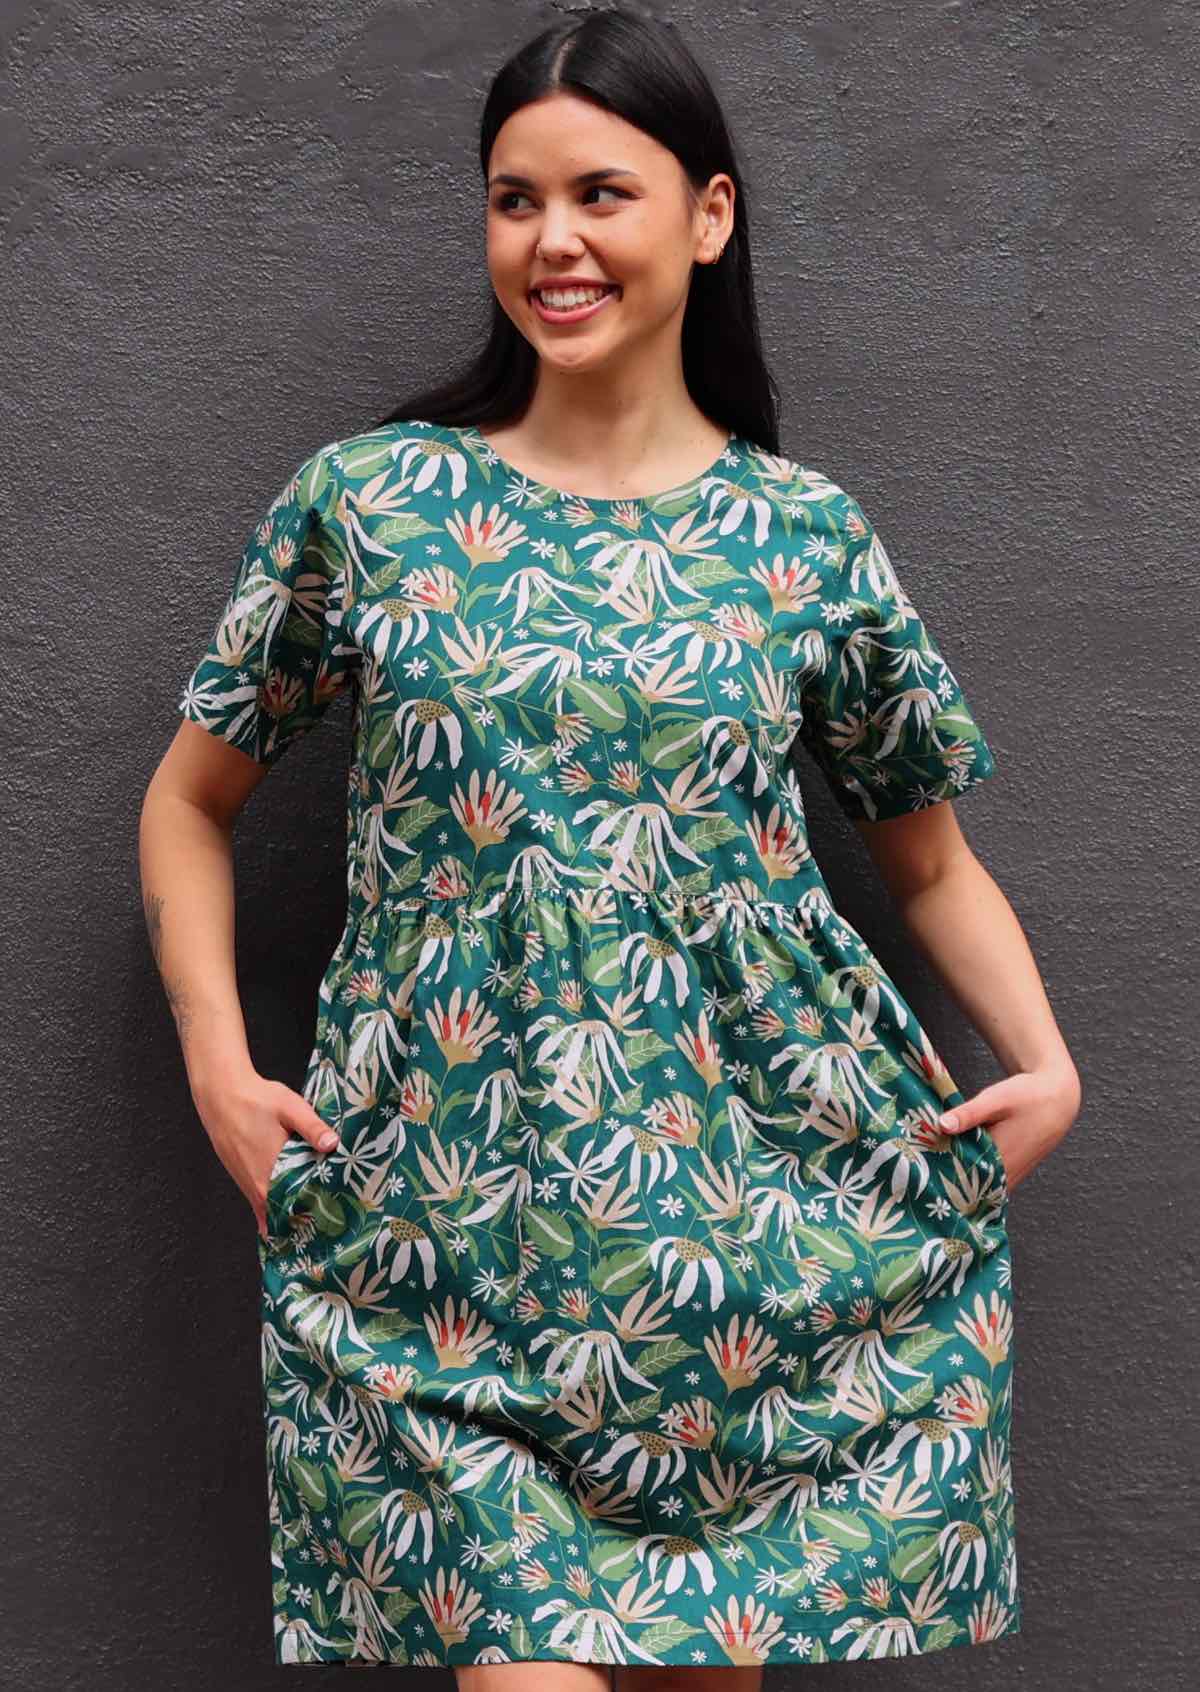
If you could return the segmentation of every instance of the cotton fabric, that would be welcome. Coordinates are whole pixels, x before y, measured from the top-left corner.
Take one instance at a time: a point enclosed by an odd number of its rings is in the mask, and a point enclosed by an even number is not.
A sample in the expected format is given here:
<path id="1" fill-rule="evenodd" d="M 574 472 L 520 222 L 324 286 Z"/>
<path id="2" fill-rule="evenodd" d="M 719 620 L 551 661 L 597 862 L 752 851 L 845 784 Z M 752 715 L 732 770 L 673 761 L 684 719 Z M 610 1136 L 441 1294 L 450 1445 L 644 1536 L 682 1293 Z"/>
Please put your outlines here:
<path id="1" fill-rule="evenodd" d="M 799 773 L 807 751 L 844 814 L 877 822 L 962 796 L 993 773 L 995 759 L 954 674 L 858 501 L 822 473 L 735 436 L 703 476 L 651 499 L 586 499 L 523 476 L 471 428 L 410 419 L 320 447 L 296 469 L 251 533 L 211 638 L 183 687 L 182 716 L 269 767 L 349 694 L 346 923 L 321 980 L 303 1094 L 341 1136 L 329 1157 L 290 1135 L 272 1169 L 261 1262 L 263 1379 L 276 1662 L 429 1665 L 536 1660 L 678 1665 L 819 1662 L 920 1654 L 1019 1631 L 1010 1443 L 1013 1321 L 1006 1171 L 985 1127 L 948 1135 L 936 1119 L 964 1096 L 896 983 L 834 903 L 810 847 Z"/>

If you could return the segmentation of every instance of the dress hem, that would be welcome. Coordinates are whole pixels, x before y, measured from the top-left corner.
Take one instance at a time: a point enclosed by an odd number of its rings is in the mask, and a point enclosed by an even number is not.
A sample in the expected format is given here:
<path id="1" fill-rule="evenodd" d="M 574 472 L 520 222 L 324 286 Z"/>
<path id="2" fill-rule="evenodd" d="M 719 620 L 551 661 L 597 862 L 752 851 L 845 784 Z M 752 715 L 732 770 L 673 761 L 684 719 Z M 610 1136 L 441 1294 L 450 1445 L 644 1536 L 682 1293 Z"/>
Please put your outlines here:
<path id="1" fill-rule="evenodd" d="M 703 1645 L 700 1631 L 673 1651 L 649 1661 L 634 1655 L 575 1656 L 567 1651 L 498 1656 L 491 1665 L 484 1658 L 489 1646 L 483 1641 L 451 1647 L 446 1655 L 427 1661 L 405 1655 L 373 1657 L 332 1654 L 304 1659 L 284 1656 L 278 1636 L 274 1661 L 278 1667 L 402 1667 L 416 1669 L 442 1669 L 459 1666 L 501 1666 L 508 1664 L 549 1662 L 585 1666 L 648 1668 L 702 1668 L 812 1666 L 860 1661 L 881 1661 L 933 1655 L 943 1650 L 992 1644 L 1023 1632 L 1021 1598 L 1000 1605 L 1006 1613 L 1004 1623 L 981 1636 L 972 1635 L 967 1621 L 972 1611 L 988 1605 L 991 1593 L 975 1594 L 967 1605 L 946 1608 L 941 1623 L 924 1630 L 931 1638 L 904 1644 L 902 1635 L 869 1642 L 856 1652 L 855 1642 L 843 1637 L 831 1653 L 830 1638 L 848 1623 L 846 1616 L 828 1617 L 829 1625 L 819 1628 L 799 1618 L 791 1626 L 789 1638 L 807 1638 L 806 1648 L 797 1651 L 790 1643 L 778 1645 L 746 1665 L 725 1657 L 707 1633 L 712 1649 Z M 909 1618 L 901 1616 L 858 1617 L 863 1621 L 862 1636 L 887 1623 L 903 1624 Z M 699 1663 L 690 1653 L 703 1647 L 706 1659 Z M 956 1624 L 953 1634 L 944 1634 L 946 1620 Z M 505 1650 L 499 1639 L 491 1649 Z M 813 1651 L 819 1644 L 823 1654 L 813 1657 Z"/>

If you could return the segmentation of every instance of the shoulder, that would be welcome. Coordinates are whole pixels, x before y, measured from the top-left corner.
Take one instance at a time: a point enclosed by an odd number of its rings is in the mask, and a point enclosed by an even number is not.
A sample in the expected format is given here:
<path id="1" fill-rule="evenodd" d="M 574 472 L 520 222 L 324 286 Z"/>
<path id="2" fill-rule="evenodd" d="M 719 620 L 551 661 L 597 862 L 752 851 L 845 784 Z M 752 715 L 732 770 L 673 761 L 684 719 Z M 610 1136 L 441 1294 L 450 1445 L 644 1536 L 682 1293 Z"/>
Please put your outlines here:
<path id="1" fill-rule="evenodd" d="M 285 502 L 303 511 L 311 521 L 321 522 L 336 506 L 335 490 L 340 474 L 340 441 L 327 441 L 311 451 L 297 464 L 277 503 Z"/>
<path id="2" fill-rule="evenodd" d="M 314 451 L 297 472 L 297 476 L 310 478 L 314 485 L 324 486 L 327 480 L 343 485 L 364 483 L 423 449 L 431 448 L 436 452 L 445 451 L 446 433 L 444 426 L 416 417 L 399 419 L 325 443 Z"/>
<path id="3" fill-rule="evenodd" d="M 792 535 L 815 536 L 847 552 L 860 550 L 871 540 L 871 524 L 858 499 L 845 487 L 841 480 L 785 451 L 776 454 L 746 442 L 747 480 L 752 486 L 756 483 L 788 523 Z"/>
<path id="4" fill-rule="evenodd" d="M 326 441 L 313 449 L 297 464 L 277 503 L 289 500 L 305 508 L 318 520 L 330 518 L 338 513 L 341 494 L 348 482 L 362 482 L 394 462 L 399 445 L 409 438 L 410 428 L 414 439 L 419 437 L 421 431 L 430 432 L 433 425 L 412 419 Z"/>

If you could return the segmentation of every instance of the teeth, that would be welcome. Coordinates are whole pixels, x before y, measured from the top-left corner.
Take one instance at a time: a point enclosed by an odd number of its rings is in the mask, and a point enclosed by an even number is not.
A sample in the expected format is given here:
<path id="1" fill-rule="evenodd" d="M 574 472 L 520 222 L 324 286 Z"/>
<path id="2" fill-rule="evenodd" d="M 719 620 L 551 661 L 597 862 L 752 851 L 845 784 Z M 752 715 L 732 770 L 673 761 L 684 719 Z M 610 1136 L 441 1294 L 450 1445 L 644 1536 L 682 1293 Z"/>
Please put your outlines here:
<path id="1" fill-rule="evenodd" d="M 610 290 L 606 288 L 585 289 L 577 288 L 565 290 L 538 290 L 540 298 L 553 309 L 563 310 L 572 308 L 585 303 L 591 303 L 605 295 Z"/>

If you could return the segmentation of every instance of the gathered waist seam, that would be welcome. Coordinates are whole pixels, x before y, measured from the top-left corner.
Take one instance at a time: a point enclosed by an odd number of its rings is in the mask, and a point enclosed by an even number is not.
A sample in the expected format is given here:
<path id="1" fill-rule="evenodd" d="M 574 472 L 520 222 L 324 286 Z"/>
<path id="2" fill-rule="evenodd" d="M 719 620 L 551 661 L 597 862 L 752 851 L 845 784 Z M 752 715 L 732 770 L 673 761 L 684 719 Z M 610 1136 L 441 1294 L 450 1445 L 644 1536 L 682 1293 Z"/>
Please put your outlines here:
<path id="1" fill-rule="evenodd" d="M 634 890 L 615 888 L 606 884 L 582 889 L 514 884 L 482 893 L 475 887 L 444 894 L 420 894 L 386 895 L 379 904 L 355 909 L 353 902 L 347 920 L 357 923 L 386 912 L 412 911 L 447 916 L 462 914 L 471 918 L 487 916 L 516 905 L 533 904 L 585 907 L 592 898 L 607 895 L 630 902 L 635 909 L 652 902 L 682 916 L 690 911 L 700 916 L 727 909 L 749 915 L 774 914 L 805 921 L 815 914 L 834 914 L 826 888 L 816 883 L 791 900 L 780 900 L 735 889 L 692 892 L 667 886 Z"/>

